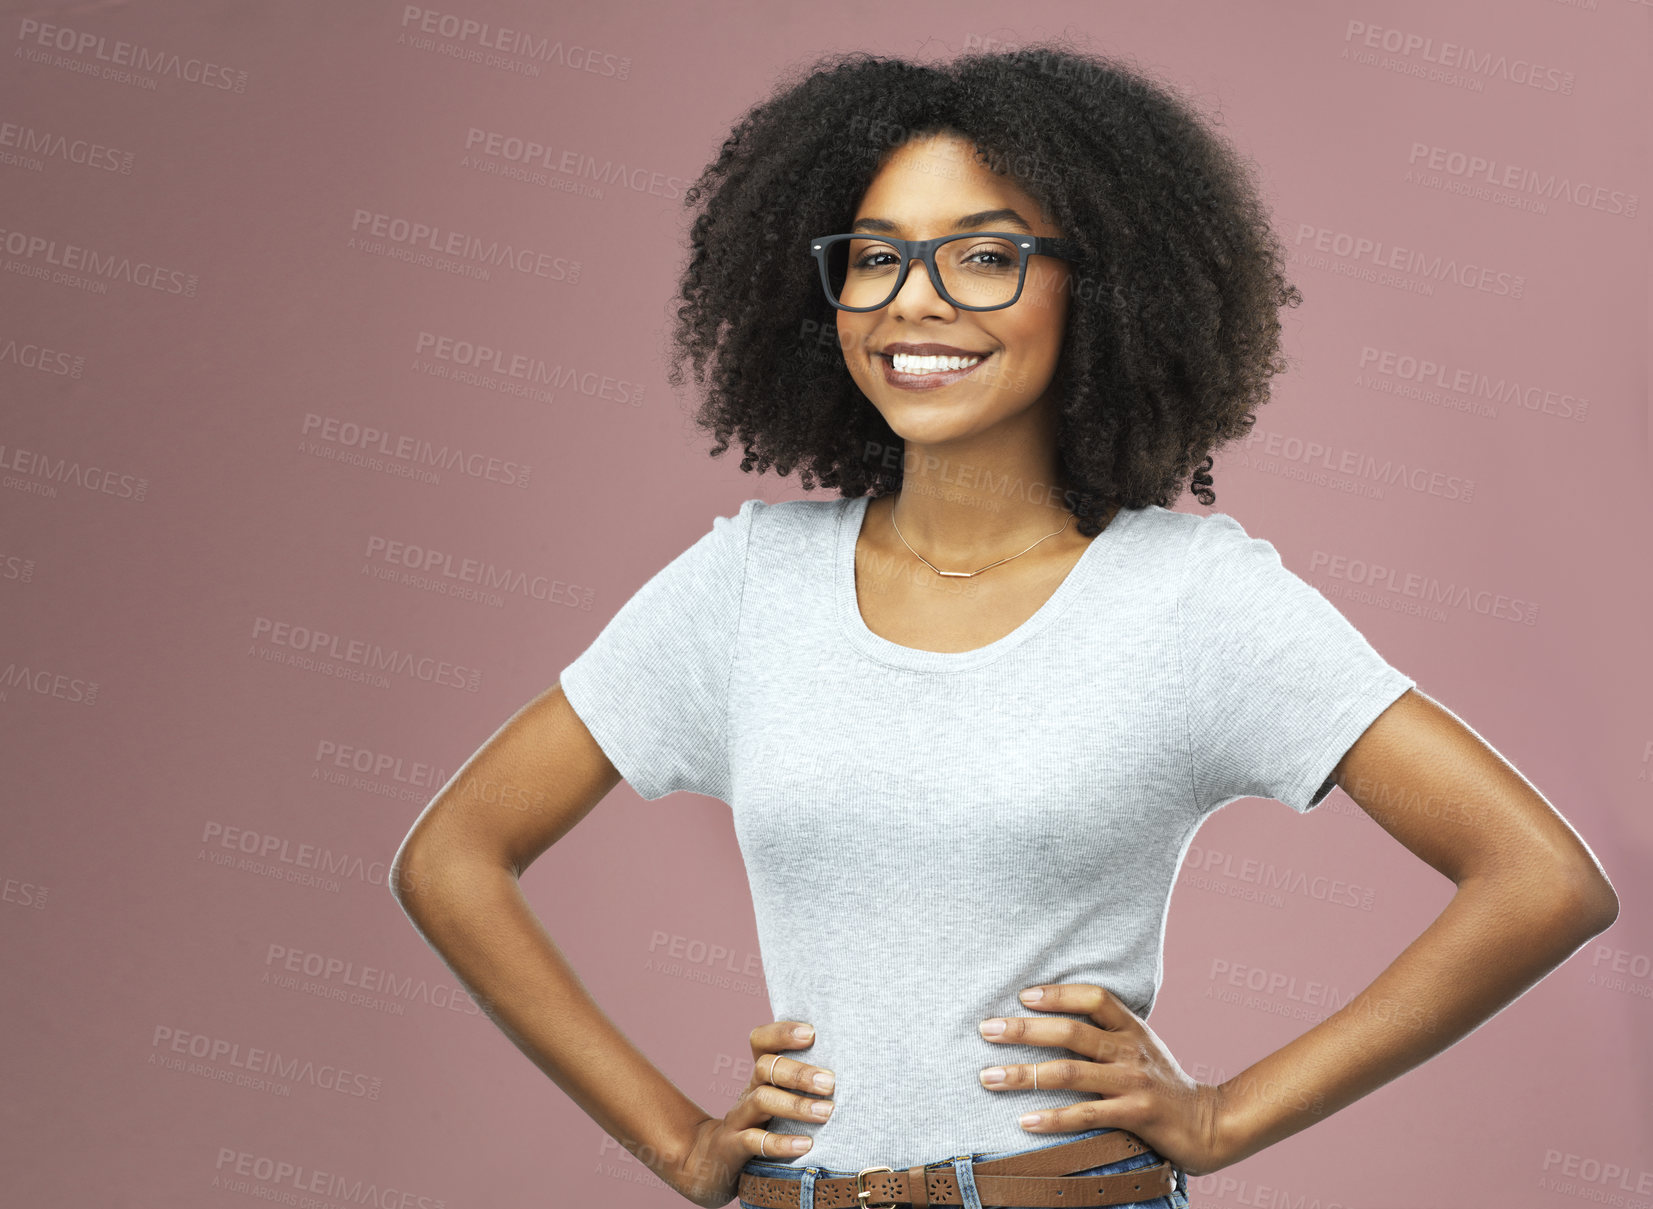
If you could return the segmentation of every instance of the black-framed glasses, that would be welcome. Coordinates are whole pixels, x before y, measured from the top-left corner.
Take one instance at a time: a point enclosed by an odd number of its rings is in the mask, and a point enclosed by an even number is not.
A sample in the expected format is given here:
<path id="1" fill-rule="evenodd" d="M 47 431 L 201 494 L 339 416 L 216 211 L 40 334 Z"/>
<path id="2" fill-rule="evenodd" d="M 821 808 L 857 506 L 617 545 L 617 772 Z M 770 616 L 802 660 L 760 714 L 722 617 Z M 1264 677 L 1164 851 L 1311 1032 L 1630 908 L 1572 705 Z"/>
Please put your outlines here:
<path id="1" fill-rule="evenodd" d="M 816 237 L 809 244 L 820 269 L 822 284 L 830 303 L 837 309 L 858 312 L 874 311 L 889 304 L 902 287 L 914 260 L 922 260 L 938 293 L 950 304 L 964 310 L 985 311 L 1008 307 L 1020 299 L 1030 255 L 1047 255 L 1075 262 L 1083 259 L 1079 244 L 1072 240 L 1007 232 L 985 231 L 944 236 L 928 240 L 906 240 L 866 234 L 844 234 Z"/>

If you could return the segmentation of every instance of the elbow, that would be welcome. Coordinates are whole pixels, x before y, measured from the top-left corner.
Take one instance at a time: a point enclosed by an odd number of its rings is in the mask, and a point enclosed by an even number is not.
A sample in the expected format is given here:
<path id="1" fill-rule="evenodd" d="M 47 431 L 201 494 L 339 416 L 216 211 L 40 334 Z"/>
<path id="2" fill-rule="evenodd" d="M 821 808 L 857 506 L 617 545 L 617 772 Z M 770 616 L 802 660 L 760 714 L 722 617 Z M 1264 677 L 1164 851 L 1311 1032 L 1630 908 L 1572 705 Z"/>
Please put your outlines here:
<path id="1" fill-rule="evenodd" d="M 415 854 L 410 838 L 402 843 L 392 860 L 387 872 L 387 886 L 392 896 L 405 911 L 409 911 L 411 901 L 421 882 L 420 864 Z"/>
<path id="2" fill-rule="evenodd" d="M 1617 919 L 1620 907 L 1619 898 L 1612 884 L 1598 866 L 1592 862 L 1585 866 L 1562 871 L 1556 881 L 1567 888 L 1561 896 L 1561 911 L 1572 926 L 1587 940 L 1607 930 Z"/>
<path id="3" fill-rule="evenodd" d="M 1604 932 L 1616 922 L 1620 906 L 1618 897 L 1610 883 L 1603 876 L 1596 900 L 1592 905 L 1589 917 L 1592 921 L 1591 936 Z"/>

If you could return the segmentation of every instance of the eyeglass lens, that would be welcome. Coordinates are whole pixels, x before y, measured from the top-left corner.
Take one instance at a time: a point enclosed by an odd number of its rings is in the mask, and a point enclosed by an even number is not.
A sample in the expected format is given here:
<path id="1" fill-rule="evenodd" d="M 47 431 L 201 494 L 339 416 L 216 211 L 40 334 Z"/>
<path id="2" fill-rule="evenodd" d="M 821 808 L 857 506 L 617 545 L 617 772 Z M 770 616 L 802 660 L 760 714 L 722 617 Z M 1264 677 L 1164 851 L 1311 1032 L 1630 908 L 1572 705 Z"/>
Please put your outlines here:
<path id="1" fill-rule="evenodd" d="M 968 306 L 1002 306 L 1015 296 L 1021 272 L 1021 250 L 1008 239 L 972 235 L 950 240 L 937 247 L 935 257 L 945 291 L 955 300 Z M 827 248 L 827 276 L 834 299 L 846 306 L 876 308 L 893 299 L 902 257 L 894 246 L 871 237 L 836 240 Z M 917 262 L 910 272 L 924 272 L 923 262 Z"/>

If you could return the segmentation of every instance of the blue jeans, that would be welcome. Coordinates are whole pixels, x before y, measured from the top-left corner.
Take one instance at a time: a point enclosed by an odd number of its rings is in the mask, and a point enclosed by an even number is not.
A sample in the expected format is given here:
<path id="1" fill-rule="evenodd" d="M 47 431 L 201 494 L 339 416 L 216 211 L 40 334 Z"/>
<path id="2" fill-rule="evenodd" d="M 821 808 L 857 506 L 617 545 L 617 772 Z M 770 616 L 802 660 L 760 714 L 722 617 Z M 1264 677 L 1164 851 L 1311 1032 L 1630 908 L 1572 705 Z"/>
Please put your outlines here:
<path id="1" fill-rule="evenodd" d="M 1065 1133 L 1041 1144 L 1011 1151 L 973 1153 L 969 1157 L 950 1160 L 963 1197 L 963 1209 L 994 1209 L 983 1205 L 977 1193 L 973 1173 L 974 1163 L 1005 1158 L 1112 1132 L 1109 1128 Z M 769 1178 L 792 1179 L 801 1181 L 799 1209 L 814 1209 L 813 1186 L 817 1178 L 854 1178 L 856 1172 L 766 1162 L 755 1157 L 744 1164 L 743 1171 Z M 1097 1167 L 1065 1174 L 1073 1176 L 1107 1175 L 1155 1165 L 1163 1158 L 1149 1147 L 1141 1153 Z M 1186 1191 L 1186 1176 L 1179 1169 L 1175 1188 L 1171 1194 L 1128 1203 L 1141 1209 L 1190 1209 Z M 760 1209 L 743 1199 L 738 1201 L 740 1209 Z M 944 1160 L 934 1160 L 938 1166 Z"/>

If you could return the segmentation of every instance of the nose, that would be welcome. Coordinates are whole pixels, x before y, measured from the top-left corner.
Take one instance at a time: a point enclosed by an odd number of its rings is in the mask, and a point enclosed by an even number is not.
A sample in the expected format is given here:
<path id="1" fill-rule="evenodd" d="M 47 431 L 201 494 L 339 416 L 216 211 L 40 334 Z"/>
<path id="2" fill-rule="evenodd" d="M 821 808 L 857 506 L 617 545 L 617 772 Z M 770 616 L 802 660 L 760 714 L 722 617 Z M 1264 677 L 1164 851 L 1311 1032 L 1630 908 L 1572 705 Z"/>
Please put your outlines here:
<path id="1" fill-rule="evenodd" d="M 940 293 L 937 284 L 931 277 L 927 266 L 921 257 L 915 256 L 909 259 L 907 276 L 896 295 L 888 305 L 903 311 L 914 308 L 932 311 L 954 309 Z M 914 294 L 915 282 L 919 283 Z"/>

